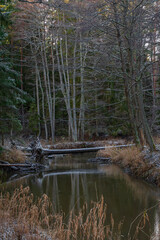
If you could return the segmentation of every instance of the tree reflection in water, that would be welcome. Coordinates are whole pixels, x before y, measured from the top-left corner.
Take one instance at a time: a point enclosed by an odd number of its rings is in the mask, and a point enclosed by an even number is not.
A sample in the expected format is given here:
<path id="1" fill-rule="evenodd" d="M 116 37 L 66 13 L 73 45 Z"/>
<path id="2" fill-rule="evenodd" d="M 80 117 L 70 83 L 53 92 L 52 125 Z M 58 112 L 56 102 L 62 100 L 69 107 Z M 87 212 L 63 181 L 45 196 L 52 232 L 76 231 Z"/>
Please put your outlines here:
<path id="1" fill-rule="evenodd" d="M 108 166 L 104 165 L 98 166 L 97 164 L 89 163 L 87 160 L 90 156 L 86 154 L 62 157 L 50 161 L 51 168 L 50 171 L 17 180 L 17 181 L 9 183 L 4 188 L 10 190 L 20 186 L 21 183 L 24 186 L 28 185 L 36 197 L 40 196 L 44 193 L 47 194 L 53 203 L 56 212 L 63 211 L 67 217 L 70 211 L 73 210 L 75 214 L 82 208 L 83 204 L 86 203 L 89 211 L 91 201 L 95 201 L 100 200 L 102 194 L 108 207 L 107 210 L 107 221 L 110 222 L 110 216 L 112 212 L 115 223 L 118 223 L 125 217 L 123 228 L 123 235 L 126 236 L 131 223 L 143 210 L 155 205 L 160 198 L 160 192 L 155 188 L 143 182 L 130 177 L 115 166 Z M 159 232 L 159 207 L 157 207 L 149 212 L 151 231 L 153 232 L 152 236 L 152 240 L 158 240 Z M 141 240 L 145 240 L 146 238 L 141 237 Z M 149 229 L 146 229 L 147 233 L 149 233 Z"/>

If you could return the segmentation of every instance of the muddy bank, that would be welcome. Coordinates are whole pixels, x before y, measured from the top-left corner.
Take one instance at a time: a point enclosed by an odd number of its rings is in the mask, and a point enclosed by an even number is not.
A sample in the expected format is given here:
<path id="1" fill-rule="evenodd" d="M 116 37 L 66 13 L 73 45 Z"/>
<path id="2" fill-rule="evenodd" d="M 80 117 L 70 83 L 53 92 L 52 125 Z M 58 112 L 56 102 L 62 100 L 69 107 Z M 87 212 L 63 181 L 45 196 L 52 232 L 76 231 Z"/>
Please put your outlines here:
<path id="1" fill-rule="evenodd" d="M 110 164 L 114 164 L 120 167 L 124 171 L 130 175 L 131 175 L 137 178 L 140 178 L 159 187 L 160 187 L 160 151 L 156 151 L 152 153 L 148 150 L 146 149 L 142 151 L 135 147 L 129 147 L 131 148 L 121 149 L 108 149 L 102 150 L 97 153 L 97 157 L 96 159 L 92 159 L 89 161 L 96 161 L 100 163 Z"/>

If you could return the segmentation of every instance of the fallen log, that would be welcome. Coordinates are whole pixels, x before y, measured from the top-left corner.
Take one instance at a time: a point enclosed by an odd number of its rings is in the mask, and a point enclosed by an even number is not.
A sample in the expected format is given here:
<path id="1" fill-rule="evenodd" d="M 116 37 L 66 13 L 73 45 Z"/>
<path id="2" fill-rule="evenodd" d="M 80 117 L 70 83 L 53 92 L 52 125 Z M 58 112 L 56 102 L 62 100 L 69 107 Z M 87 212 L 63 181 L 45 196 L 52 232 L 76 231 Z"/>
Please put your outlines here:
<path id="1" fill-rule="evenodd" d="M 93 152 L 95 152 L 106 148 L 104 147 L 95 147 L 91 148 L 85 148 L 69 149 L 44 149 L 43 147 L 43 151 L 44 155 L 47 155 L 54 154 L 52 155 L 57 154 L 63 154 L 78 153 Z"/>
<path id="2" fill-rule="evenodd" d="M 17 167 L 32 167 L 32 164 L 0 164 L 0 167 L 14 167 L 12 166 Z"/>
<path id="3" fill-rule="evenodd" d="M 46 155 L 59 154 L 63 154 L 78 153 L 92 152 L 96 152 L 100 150 L 103 150 L 107 148 L 118 148 L 129 147 L 134 146 L 134 144 L 130 144 L 128 145 L 123 145 L 111 146 L 95 147 L 89 148 L 85 148 L 69 149 L 44 149 L 43 147 L 42 151 L 43 149 L 43 154 Z"/>
<path id="4" fill-rule="evenodd" d="M 12 163 L 14 164 L 6 163 L 0 163 L 0 168 L 3 168 L 7 170 L 8 169 L 13 171 L 24 172 L 30 172 L 34 171 L 34 172 L 45 168 L 45 166 L 37 163 L 33 164 L 26 164 Z"/>
<path id="5" fill-rule="evenodd" d="M 130 144 L 126 145 L 122 145 L 108 146 L 94 147 L 88 148 L 84 148 L 68 149 L 49 149 L 41 148 L 42 152 L 42 155 L 47 155 L 62 154 L 79 153 L 92 152 L 96 152 L 100 150 L 103 150 L 109 148 L 121 148 L 134 146 L 134 144 Z M 28 147 L 29 148 L 22 148 L 21 146 L 21 150 L 28 151 L 32 151 L 32 148 Z"/>

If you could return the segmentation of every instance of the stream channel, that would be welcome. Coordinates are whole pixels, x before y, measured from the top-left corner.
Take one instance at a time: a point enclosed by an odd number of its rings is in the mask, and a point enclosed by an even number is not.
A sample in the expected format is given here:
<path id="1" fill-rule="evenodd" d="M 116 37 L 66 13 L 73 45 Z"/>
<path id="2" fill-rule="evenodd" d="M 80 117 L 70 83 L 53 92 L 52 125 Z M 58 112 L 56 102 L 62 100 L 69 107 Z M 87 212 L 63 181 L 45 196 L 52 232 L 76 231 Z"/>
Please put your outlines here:
<path id="1" fill-rule="evenodd" d="M 29 186 L 34 195 L 40 197 L 43 193 L 47 194 L 53 203 L 56 211 L 58 212 L 62 210 L 67 216 L 71 209 L 77 213 L 85 202 L 90 208 L 91 204 L 91 201 L 100 201 L 102 194 L 104 197 L 105 203 L 107 203 L 107 224 L 110 224 L 111 212 L 116 225 L 122 220 L 124 221 L 122 229 L 122 239 L 127 239 L 127 235 L 129 230 L 130 225 L 139 214 L 146 209 L 150 208 L 160 201 L 160 191 L 159 189 L 140 180 L 134 178 L 121 171 L 121 169 L 113 165 L 99 164 L 87 160 L 95 157 L 95 153 L 85 153 L 81 154 L 58 155 L 54 158 L 49 159 L 48 168 L 44 172 L 22 176 L 19 178 L 8 181 L 1 182 L 0 187 L 0 191 L 7 191 L 12 192 L 13 190 L 21 185 L 25 186 Z M 150 221 L 145 230 L 144 228 L 145 234 L 142 233 L 139 240 L 144 240 L 149 239 L 146 234 L 150 231 L 153 235 L 152 239 L 156 240 L 160 239 L 158 236 L 160 233 L 159 223 L 160 225 L 160 206 L 156 205 L 153 209 L 148 211 Z M 138 224 L 139 218 L 133 226 L 133 233 L 136 224 Z"/>

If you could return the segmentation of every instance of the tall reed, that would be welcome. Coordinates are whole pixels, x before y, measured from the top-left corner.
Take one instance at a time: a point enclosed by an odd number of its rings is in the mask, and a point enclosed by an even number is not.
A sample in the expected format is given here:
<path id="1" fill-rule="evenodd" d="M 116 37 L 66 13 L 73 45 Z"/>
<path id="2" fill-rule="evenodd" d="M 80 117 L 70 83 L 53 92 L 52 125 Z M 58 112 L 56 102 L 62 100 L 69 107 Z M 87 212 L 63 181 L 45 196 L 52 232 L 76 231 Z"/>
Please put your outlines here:
<path id="1" fill-rule="evenodd" d="M 110 222 L 108 225 L 106 219 L 107 207 L 102 196 L 99 202 L 93 202 L 92 207 L 87 214 L 87 207 L 86 203 L 76 216 L 73 211 L 71 211 L 68 218 L 68 222 L 66 224 L 66 218 L 63 212 L 55 213 L 52 205 L 46 194 L 45 194 L 40 198 L 36 201 L 34 201 L 34 197 L 30 190 L 28 186 L 24 188 L 21 186 L 18 190 L 17 188 L 11 196 L 8 192 L 6 195 L 0 194 L 0 239 L 22 239 L 29 240 L 33 239 L 36 240 L 43 239 L 49 240 L 53 239 L 60 240 L 106 240 L 120 240 L 121 236 L 122 222 L 120 222 L 117 227 L 111 214 Z"/>

